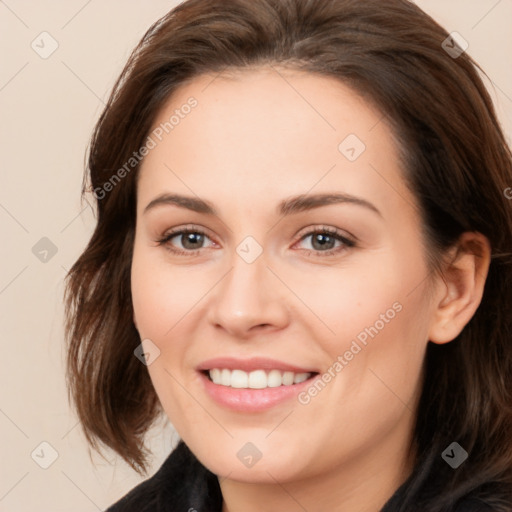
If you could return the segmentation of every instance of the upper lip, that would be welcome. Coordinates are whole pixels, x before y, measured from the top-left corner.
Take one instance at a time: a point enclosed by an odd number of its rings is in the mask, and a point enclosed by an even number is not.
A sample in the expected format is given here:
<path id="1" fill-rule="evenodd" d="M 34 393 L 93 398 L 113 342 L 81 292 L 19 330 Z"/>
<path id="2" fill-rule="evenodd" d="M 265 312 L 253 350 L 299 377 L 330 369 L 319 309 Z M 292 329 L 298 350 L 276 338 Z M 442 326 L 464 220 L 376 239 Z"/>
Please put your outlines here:
<path id="1" fill-rule="evenodd" d="M 290 371 L 296 373 L 317 373 L 317 371 L 309 368 L 305 368 L 273 359 L 262 357 L 255 357 L 247 359 L 241 359 L 230 357 L 219 357 L 207 360 L 198 365 L 197 370 L 202 371 L 210 370 L 215 368 L 222 369 L 231 369 L 229 370 L 239 369 L 248 372 L 260 369 L 271 370 Z"/>

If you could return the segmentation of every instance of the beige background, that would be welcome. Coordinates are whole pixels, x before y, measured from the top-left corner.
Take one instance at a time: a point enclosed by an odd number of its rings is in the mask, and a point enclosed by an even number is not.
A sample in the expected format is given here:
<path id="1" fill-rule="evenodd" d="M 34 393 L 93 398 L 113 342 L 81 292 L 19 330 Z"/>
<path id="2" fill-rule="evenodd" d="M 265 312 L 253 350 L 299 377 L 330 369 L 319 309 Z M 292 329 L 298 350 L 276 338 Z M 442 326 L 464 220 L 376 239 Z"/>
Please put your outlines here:
<path id="1" fill-rule="evenodd" d="M 106 460 L 93 453 L 91 460 L 74 412 L 69 408 L 64 381 L 62 309 L 63 278 L 85 245 L 93 229 L 94 219 L 90 207 L 79 202 L 85 151 L 91 131 L 112 86 L 131 50 L 149 26 L 178 2 L 158 0 L 99 0 L 45 1 L 0 0 L 1 64 L 0 68 L 1 150 L 0 223 L 2 235 L 0 277 L 0 333 L 2 342 L 0 416 L 1 444 L 0 511 L 66 511 L 83 512 L 103 510 L 142 479 L 110 452 Z M 511 0 L 417 0 L 418 4 L 449 30 L 459 32 L 469 43 L 468 52 L 480 63 L 494 84 L 492 94 L 509 139 L 512 132 L 512 32 L 510 28 L 512 4 Z M 155 456 L 151 474 L 157 469 L 178 439 L 165 419 L 149 436 Z M 48 242 L 38 242 L 46 236 L 58 250 L 54 255 L 41 253 Z M 45 60 L 39 55 L 57 43 L 59 48 Z M 52 462 L 52 455 L 58 456 L 46 470 L 39 466 Z"/>

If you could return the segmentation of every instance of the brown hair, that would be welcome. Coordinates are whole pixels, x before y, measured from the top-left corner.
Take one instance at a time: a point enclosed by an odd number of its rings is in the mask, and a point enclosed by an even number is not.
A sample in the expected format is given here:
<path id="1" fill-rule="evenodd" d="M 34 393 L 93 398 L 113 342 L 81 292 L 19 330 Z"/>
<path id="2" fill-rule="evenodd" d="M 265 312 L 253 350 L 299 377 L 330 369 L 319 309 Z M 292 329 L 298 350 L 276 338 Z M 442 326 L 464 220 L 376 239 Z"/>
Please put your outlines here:
<path id="1" fill-rule="evenodd" d="M 414 434 L 418 462 L 402 511 L 411 503 L 435 512 L 474 489 L 493 497 L 494 510 L 504 512 L 512 507 L 512 268 L 509 250 L 512 246 L 512 209 L 504 191 L 512 185 L 512 155 L 506 143 L 491 100 L 474 63 L 466 52 L 455 58 L 441 44 L 450 35 L 409 0 L 187 0 L 151 26 L 130 57 L 97 124 L 91 142 L 82 194 L 95 190 L 98 219 L 92 238 L 67 277 L 66 301 L 68 350 L 67 373 L 69 391 L 89 442 L 97 449 L 99 441 L 119 453 L 136 471 L 145 472 L 148 453 L 144 446 L 144 434 L 162 411 L 145 367 L 133 354 L 141 340 L 134 325 L 130 285 L 130 270 L 135 227 L 137 165 L 106 193 L 104 186 L 143 144 L 160 109 L 176 88 L 201 74 L 272 63 L 336 78 L 377 106 L 390 122 L 402 150 L 406 180 L 421 207 L 430 261 L 437 268 L 444 250 L 453 245 L 464 231 L 478 231 L 491 242 L 492 258 L 481 306 L 456 340 L 444 345 L 428 344 L 424 368 L 424 381 Z M 470 454 L 468 460 L 455 471 L 441 459 L 442 451 L 455 440 Z"/>

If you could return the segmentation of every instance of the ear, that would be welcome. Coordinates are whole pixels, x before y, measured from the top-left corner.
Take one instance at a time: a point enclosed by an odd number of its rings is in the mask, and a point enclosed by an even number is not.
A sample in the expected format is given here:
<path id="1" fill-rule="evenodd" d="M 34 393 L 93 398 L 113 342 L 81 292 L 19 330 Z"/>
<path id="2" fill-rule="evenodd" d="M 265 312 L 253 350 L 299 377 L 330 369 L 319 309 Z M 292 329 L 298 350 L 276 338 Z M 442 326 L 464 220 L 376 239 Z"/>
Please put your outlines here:
<path id="1" fill-rule="evenodd" d="M 457 337 L 476 312 L 482 298 L 491 258 L 491 250 L 489 240 L 479 232 L 464 232 L 455 246 L 449 251 L 448 258 L 441 275 L 437 278 L 434 308 L 435 308 L 429 331 L 429 340 L 437 344 L 448 343 Z"/>

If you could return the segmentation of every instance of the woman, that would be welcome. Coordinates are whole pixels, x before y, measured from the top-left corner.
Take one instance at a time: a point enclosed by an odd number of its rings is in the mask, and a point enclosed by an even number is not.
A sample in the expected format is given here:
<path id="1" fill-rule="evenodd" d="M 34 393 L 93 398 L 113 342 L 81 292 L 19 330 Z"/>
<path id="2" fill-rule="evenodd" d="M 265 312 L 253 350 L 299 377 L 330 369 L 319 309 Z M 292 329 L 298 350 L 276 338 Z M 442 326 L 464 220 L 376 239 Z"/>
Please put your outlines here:
<path id="1" fill-rule="evenodd" d="M 512 209 L 505 192 L 512 184 L 512 159 L 489 97 L 470 57 L 445 30 L 408 0 L 342 0 L 188 0 L 150 27 L 128 62 L 94 131 L 84 192 L 94 192 L 99 220 L 90 242 L 69 273 L 67 293 L 68 385 L 89 443 L 109 446 L 142 474 L 147 466 L 144 433 L 163 411 L 182 438 L 159 471 L 110 508 L 110 512 L 179 510 L 224 512 L 286 510 L 471 512 L 512 510 L 512 350 L 510 330 L 512 295 Z"/>

